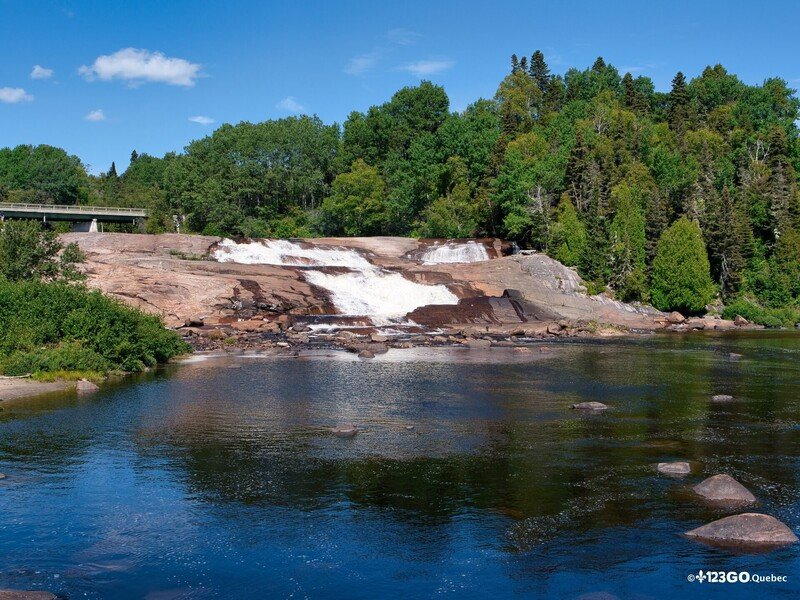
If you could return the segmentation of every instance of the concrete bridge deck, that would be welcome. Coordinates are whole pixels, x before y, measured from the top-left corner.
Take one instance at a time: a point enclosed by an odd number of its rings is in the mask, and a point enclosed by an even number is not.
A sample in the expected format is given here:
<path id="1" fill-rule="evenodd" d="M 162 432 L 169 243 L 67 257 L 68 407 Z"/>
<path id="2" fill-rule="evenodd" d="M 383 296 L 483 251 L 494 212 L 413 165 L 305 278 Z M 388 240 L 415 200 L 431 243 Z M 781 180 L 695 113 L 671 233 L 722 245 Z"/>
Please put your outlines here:
<path id="1" fill-rule="evenodd" d="M 43 221 L 100 222 L 115 222 L 130 223 L 147 218 L 147 210 L 138 208 L 107 207 L 76 205 L 54 205 L 11 203 L 0 203 L 0 218 L 29 219 L 35 219 Z"/>

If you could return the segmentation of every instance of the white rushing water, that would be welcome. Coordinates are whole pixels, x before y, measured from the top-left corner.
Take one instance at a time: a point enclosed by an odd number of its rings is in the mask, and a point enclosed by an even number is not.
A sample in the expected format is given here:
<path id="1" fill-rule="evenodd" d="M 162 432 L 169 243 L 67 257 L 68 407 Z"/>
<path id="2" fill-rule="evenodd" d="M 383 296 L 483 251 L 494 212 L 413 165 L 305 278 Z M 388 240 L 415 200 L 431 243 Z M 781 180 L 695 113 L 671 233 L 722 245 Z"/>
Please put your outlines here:
<path id="1" fill-rule="evenodd" d="M 453 242 L 449 241 L 442 244 L 431 247 L 422 254 L 421 261 L 425 264 L 460 263 L 469 263 L 489 260 L 489 256 L 484 244 L 478 243 L 473 241 L 463 242 Z"/>
<path id="2" fill-rule="evenodd" d="M 304 247 L 297 243 L 284 240 L 266 240 L 239 244 L 227 239 L 219 244 L 213 256 L 218 261 L 245 264 L 262 264 L 311 267 L 303 273 L 307 282 L 328 291 L 332 302 L 340 314 L 350 316 L 370 316 L 376 324 L 387 324 L 420 307 L 433 304 L 458 304 L 458 298 L 444 285 L 428 285 L 417 283 L 406 278 L 401 274 L 387 271 L 373 265 L 361 254 L 353 249 L 322 246 Z M 344 273 L 326 273 L 312 268 L 314 267 L 344 267 L 351 271 Z"/>

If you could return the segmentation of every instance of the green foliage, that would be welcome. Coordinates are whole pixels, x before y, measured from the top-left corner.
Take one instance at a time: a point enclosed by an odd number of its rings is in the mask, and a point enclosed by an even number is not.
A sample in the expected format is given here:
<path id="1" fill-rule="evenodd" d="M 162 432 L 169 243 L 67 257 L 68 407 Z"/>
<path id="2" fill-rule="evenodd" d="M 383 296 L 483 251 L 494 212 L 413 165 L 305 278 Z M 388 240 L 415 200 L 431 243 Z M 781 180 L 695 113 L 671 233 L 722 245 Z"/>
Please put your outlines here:
<path id="1" fill-rule="evenodd" d="M 586 245 L 586 229 L 580 220 L 568 195 L 564 193 L 558 208 L 558 215 L 552 229 L 550 248 L 555 258 L 567 266 L 573 266 L 578 265 L 584 253 Z"/>
<path id="2" fill-rule="evenodd" d="M 62 279 L 72 281 L 83 279 L 81 274 L 75 266 L 84 261 L 85 257 L 76 244 L 72 243 L 64 247 L 60 242 L 55 231 L 43 229 L 39 223 L 34 221 L 11 221 L 4 222 L 0 234 L 0 278 L 11 281 L 32 280 L 49 280 Z"/>
<path id="3" fill-rule="evenodd" d="M 714 287 L 710 277 L 710 270 L 705 246 L 700 229 L 696 222 L 689 221 L 686 217 L 682 217 L 664 232 L 658 242 L 653 268 L 651 297 L 654 305 L 661 310 L 676 310 L 688 313 L 699 313 L 714 297 Z"/>
<path id="4" fill-rule="evenodd" d="M 753 301 L 743 298 L 738 298 L 725 306 L 722 316 L 727 319 L 734 319 L 738 315 L 743 317 L 751 322 L 769 327 L 793 327 L 800 322 L 800 308 L 774 308 L 764 307 Z"/>
<path id="5" fill-rule="evenodd" d="M 112 370 L 139 371 L 188 351 L 188 347 L 177 334 L 164 328 L 159 318 L 144 314 L 103 295 L 97 291 L 89 291 L 82 287 L 59 282 L 45 283 L 34 281 L 16 282 L 0 281 L 0 371 L 8 375 L 65 370 L 108 372 Z"/>
<path id="6" fill-rule="evenodd" d="M 624 181 L 612 190 L 612 198 L 616 207 L 616 213 L 610 227 L 612 266 L 612 282 L 622 300 L 644 300 L 647 295 L 647 288 L 645 272 L 646 242 L 645 220 L 640 205 L 640 201 L 631 185 Z"/>
<path id="7" fill-rule="evenodd" d="M 0 190 L 5 189 L 8 196 L 7 201 L 52 204 L 73 204 L 85 201 L 88 195 L 89 177 L 81 161 L 75 156 L 69 155 L 62 149 L 44 145 L 35 146 L 21 145 L 14 148 L 0 148 Z"/>
<path id="8" fill-rule="evenodd" d="M 350 171 L 337 176 L 332 185 L 332 194 L 322 203 L 321 212 L 327 229 L 331 234 L 358 235 L 382 235 L 388 227 L 391 216 L 386 197 L 386 185 L 376 169 L 368 165 L 361 159 L 357 159 L 353 164 Z"/>

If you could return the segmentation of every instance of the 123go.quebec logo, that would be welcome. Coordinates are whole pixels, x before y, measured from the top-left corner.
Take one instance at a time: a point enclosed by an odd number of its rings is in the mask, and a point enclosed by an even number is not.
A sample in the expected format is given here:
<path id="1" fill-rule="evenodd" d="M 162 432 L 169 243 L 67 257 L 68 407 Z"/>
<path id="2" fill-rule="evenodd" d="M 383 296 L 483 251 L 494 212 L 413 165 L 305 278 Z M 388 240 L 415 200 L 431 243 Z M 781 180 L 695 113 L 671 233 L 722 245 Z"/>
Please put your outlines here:
<path id="1" fill-rule="evenodd" d="M 724 571 L 700 570 L 696 573 L 691 573 L 687 575 L 688 582 L 709 583 L 786 583 L 789 578 L 785 575 L 779 575 L 771 574 L 767 575 L 753 574 L 746 571 Z"/>

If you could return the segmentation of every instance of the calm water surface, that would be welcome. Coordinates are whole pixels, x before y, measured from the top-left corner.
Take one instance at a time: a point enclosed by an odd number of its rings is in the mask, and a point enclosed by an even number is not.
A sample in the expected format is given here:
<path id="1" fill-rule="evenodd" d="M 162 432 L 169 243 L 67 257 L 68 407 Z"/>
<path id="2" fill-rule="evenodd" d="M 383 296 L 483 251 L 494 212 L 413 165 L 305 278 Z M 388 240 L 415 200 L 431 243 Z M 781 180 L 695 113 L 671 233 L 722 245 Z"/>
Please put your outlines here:
<path id="1" fill-rule="evenodd" d="M 800 591 L 800 547 L 796 546 L 764 554 L 741 554 L 707 547 L 680 536 L 682 532 L 724 515 L 702 506 L 686 493 L 686 487 L 715 472 L 728 472 L 750 488 L 760 500 L 759 508 L 800 531 L 800 334 L 764 333 L 724 337 L 698 336 L 550 345 L 550 352 L 442 350 L 395 351 L 369 362 L 347 356 L 221 359 L 178 366 L 122 384 L 108 384 L 92 399 L 65 394 L 10 404 L 0 414 L 0 470 L 10 476 L 0 483 L 0 587 L 47 589 L 71 598 L 508 598 L 575 598 L 594 591 L 623 598 L 796 597 Z M 687 575 L 701 568 L 789 575 L 789 584 L 723 585 L 687 583 Z M 653 463 L 678 459 L 696 461 L 697 472 L 682 482 L 656 474 Z M 579 415 L 568 406 L 583 400 L 601 400 L 614 408 L 600 415 Z M 356 423 L 363 431 L 353 439 L 333 438 L 326 429 L 340 423 Z M 707 399 L 716 392 L 735 395 L 733 403 L 712 405 Z M 745 355 L 738 362 L 729 358 L 731 350 Z"/>

